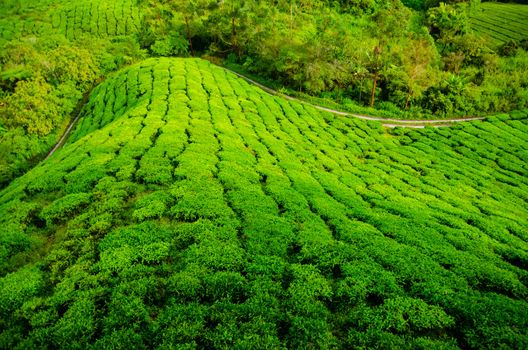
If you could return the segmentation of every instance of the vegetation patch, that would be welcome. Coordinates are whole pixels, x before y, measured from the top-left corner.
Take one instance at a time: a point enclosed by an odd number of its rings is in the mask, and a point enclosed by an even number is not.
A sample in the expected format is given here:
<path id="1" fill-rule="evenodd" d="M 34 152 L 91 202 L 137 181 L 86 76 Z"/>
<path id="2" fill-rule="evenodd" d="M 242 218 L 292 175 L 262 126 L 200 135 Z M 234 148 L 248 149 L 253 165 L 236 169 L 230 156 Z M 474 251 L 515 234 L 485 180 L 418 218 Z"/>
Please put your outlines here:
<path id="1" fill-rule="evenodd" d="M 24 0 L 10 6 L 5 4 L 3 10 L 11 15 L 0 19 L 0 38 L 7 40 L 23 36 L 33 35 L 40 36 L 54 33 L 63 35 L 70 39 L 77 39 L 83 36 L 102 37 L 133 34 L 138 31 L 140 23 L 140 12 L 135 0 L 120 0 L 116 1 L 102 0 L 83 0 L 72 2 L 66 2 L 54 0 L 40 1 L 36 5 Z"/>
<path id="2" fill-rule="evenodd" d="M 528 348 L 528 229 L 528 111 L 522 111 L 443 129 L 384 129 L 380 123 L 337 116 L 269 94 L 201 59 L 160 58 L 142 61 L 109 78 L 92 92 L 78 125 L 63 148 L 0 192 L 0 344 L 1 348 L 97 348 L 127 346 L 137 348 L 325 348 Z"/>
<path id="3" fill-rule="evenodd" d="M 472 29 L 480 34 L 489 37 L 496 46 L 512 41 L 517 41 L 528 40 L 528 6 L 524 4 L 493 2 L 485 2 L 480 5 L 479 9 L 473 12 L 470 18 Z"/>

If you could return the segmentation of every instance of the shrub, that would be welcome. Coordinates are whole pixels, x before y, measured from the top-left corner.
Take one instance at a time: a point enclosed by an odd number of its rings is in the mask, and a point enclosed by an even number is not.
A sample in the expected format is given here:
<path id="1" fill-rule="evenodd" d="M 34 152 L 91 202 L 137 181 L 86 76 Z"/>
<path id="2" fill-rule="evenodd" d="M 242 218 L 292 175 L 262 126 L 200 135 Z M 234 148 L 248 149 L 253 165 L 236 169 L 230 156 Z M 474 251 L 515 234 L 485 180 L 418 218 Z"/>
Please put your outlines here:
<path id="1" fill-rule="evenodd" d="M 10 273 L 0 279 L 0 314 L 4 320 L 14 311 L 21 307 L 23 303 L 39 293 L 45 285 L 43 274 L 35 267 L 28 266 L 12 273 Z"/>
<path id="2" fill-rule="evenodd" d="M 88 205 L 91 201 L 92 195 L 88 193 L 73 193 L 75 194 L 70 194 L 56 200 L 44 208 L 38 216 L 43 219 L 50 225 L 66 220 L 74 215 L 79 212 L 79 210 Z"/>

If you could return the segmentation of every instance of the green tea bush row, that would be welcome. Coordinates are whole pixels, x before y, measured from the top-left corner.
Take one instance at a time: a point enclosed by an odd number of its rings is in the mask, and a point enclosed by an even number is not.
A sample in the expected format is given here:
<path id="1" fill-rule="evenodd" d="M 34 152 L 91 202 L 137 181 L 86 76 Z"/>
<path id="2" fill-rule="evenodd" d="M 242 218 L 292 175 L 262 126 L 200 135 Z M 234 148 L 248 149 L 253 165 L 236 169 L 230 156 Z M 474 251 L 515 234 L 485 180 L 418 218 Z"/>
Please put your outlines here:
<path id="1" fill-rule="evenodd" d="M 298 103 L 271 96 L 208 62 L 196 59 L 150 59 L 127 68 L 95 88 L 77 126 L 64 148 L 0 193 L 0 272 L 0 286 L 11 292 L 4 302 L 2 324 L 7 331 L 0 336 L 3 347 L 65 347 L 66 338 L 75 339 L 75 347 L 113 347 L 123 340 L 135 347 L 169 347 L 176 343 L 186 347 L 229 348 L 351 348 L 355 347 L 446 348 L 528 347 L 528 321 L 524 311 L 528 294 L 528 227 L 525 152 L 528 119 L 525 112 L 445 129 L 384 130 L 379 124 L 335 116 Z M 11 284 L 25 278 L 28 282 L 16 288 Z"/>
<path id="2" fill-rule="evenodd" d="M 78 39 L 88 36 L 104 37 L 129 35 L 139 30 L 141 21 L 141 15 L 136 2 L 132 0 L 109 1 L 105 0 L 84 0 L 73 3 L 61 3 L 55 4 L 40 2 L 39 9 L 28 9 L 30 15 L 14 15 L 0 20 L 0 39 L 11 40 L 23 36 L 57 34 L 62 34 L 69 39 Z"/>

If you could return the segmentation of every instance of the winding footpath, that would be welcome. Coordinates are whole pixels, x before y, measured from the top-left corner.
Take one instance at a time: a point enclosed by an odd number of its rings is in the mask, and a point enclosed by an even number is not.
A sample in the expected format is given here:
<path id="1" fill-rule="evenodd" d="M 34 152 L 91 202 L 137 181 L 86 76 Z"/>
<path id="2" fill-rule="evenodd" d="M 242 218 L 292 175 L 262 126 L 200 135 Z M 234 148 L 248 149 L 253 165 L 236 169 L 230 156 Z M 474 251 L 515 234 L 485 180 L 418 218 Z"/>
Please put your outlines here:
<path id="1" fill-rule="evenodd" d="M 69 124 L 59 140 L 43 160 L 46 160 L 52 156 L 59 148 L 63 146 L 67 138 L 76 124 L 80 118 L 82 114 L 84 105 L 88 102 L 90 95 L 95 87 L 101 83 L 105 79 L 98 79 L 98 81 L 89 88 L 89 90 L 84 93 L 82 98 L 77 104 L 73 113 L 72 114 L 76 116 Z"/>
<path id="2" fill-rule="evenodd" d="M 67 128 L 59 140 L 45 158 L 44 160 L 48 159 L 49 158 L 65 143 L 66 139 L 69 135 L 70 134 L 72 129 L 75 125 L 80 117 L 82 111 L 79 111 L 73 121 L 69 124 Z"/>
<path id="3" fill-rule="evenodd" d="M 375 121 L 381 121 L 383 126 L 391 128 L 397 127 L 416 128 L 423 128 L 427 126 L 440 127 L 445 127 L 450 126 L 455 123 L 480 120 L 484 120 L 484 117 L 474 117 L 436 120 L 405 120 L 377 117 L 346 112 L 341 111 L 313 104 L 298 98 L 287 95 L 261 84 L 250 78 L 228 68 L 224 67 L 223 68 L 250 83 L 273 95 L 276 95 L 284 98 L 302 103 L 323 111 L 338 115 L 354 117 L 359 119 Z"/>

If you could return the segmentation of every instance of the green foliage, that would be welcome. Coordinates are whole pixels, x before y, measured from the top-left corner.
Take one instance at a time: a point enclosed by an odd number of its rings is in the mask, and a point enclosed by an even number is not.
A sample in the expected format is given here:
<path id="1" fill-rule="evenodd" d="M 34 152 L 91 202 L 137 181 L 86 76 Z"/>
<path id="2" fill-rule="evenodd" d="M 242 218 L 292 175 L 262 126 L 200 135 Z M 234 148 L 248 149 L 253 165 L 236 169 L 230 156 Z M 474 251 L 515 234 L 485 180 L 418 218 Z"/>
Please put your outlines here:
<path id="1" fill-rule="evenodd" d="M 60 120 L 60 112 L 57 107 L 58 101 L 57 97 L 50 93 L 52 87 L 43 80 L 40 76 L 39 78 L 28 81 L 22 81 L 18 83 L 13 94 L 8 97 L 5 101 L 4 113 L 2 113 L 3 124 L 10 128 L 23 127 L 28 134 L 47 135 L 55 128 Z"/>
<path id="2" fill-rule="evenodd" d="M 137 209 L 132 213 L 133 217 L 139 221 L 142 221 L 147 218 L 161 218 L 167 210 L 167 205 L 171 200 L 169 196 L 164 192 L 156 192 L 139 199 L 136 203 Z"/>
<path id="3" fill-rule="evenodd" d="M 183 55 L 187 54 L 188 50 L 188 45 L 186 40 L 177 33 L 174 33 L 172 37 L 156 40 L 150 48 L 153 54 L 159 56 Z"/>
<path id="4" fill-rule="evenodd" d="M 373 326 L 376 328 L 389 331 L 404 332 L 409 329 L 420 331 L 434 329 L 439 329 L 454 326 L 454 322 L 453 318 L 449 316 L 440 308 L 436 306 L 429 306 L 420 299 L 400 298 L 395 299 L 387 299 L 381 307 L 377 311 L 378 315 L 374 316 Z"/>
<path id="5" fill-rule="evenodd" d="M 489 38 L 492 44 L 496 46 L 512 41 L 520 41 L 528 38 L 528 26 L 526 19 L 528 16 L 528 6 L 522 4 L 495 2 L 484 2 L 471 12 L 471 26 L 474 31 Z"/>
<path id="6" fill-rule="evenodd" d="M 469 29 L 469 20 L 463 6 L 457 5 L 449 5 L 444 3 L 440 3 L 441 6 L 430 9 L 427 13 L 427 23 L 433 27 L 433 32 L 438 34 L 439 40 L 448 40 L 454 36 L 467 33 Z"/>
<path id="7" fill-rule="evenodd" d="M 81 112 L 79 121 L 63 148 L 0 192 L 0 305 L 1 347 L 12 348 L 291 348 L 471 348 L 526 347 L 528 340 L 527 296 L 528 236 L 526 152 L 528 125 L 527 110 L 446 128 L 402 129 L 387 131 L 378 123 L 329 114 L 305 104 L 270 95 L 203 59 L 159 58 L 128 66 L 96 87 Z M 470 85 L 452 74 L 438 92 L 421 85 L 426 75 L 415 74 L 415 93 L 431 94 L 437 106 L 464 109 L 439 99 L 445 93 L 452 99 L 470 92 Z M 409 60 L 427 66 L 419 57 L 429 46 L 424 42 Z M 397 72 L 389 65 L 379 70 L 394 76 Z M 397 49 L 387 51 L 397 57 Z"/>
<path id="8" fill-rule="evenodd" d="M 142 57 L 144 53 L 140 48 L 134 35 L 140 23 L 139 10 L 133 1 L 112 2 L 87 0 L 72 4 L 52 0 L 33 3 L 29 1 L 15 1 L 2 4 L 0 10 L 0 44 L 2 48 L 0 55 L 0 122 L 3 131 L 0 135 L 0 186 L 4 187 L 7 183 L 25 171 L 46 154 L 58 140 L 69 121 L 73 120 L 82 103 L 82 97 L 102 75 L 131 62 L 137 57 Z"/>
<path id="9" fill-rule="evenodd" d="M 78 39 L 87 34 L 94 37 L 124 35 L 135 33 L 138 29 L 140 21 L 140 14 L 133 0 L 121 0 L 117 2 L 112 2 L 104 0 L 83 0 L 72 3 L 53 0 L 40 1 L 36 4 L 24 0 L 19 2 L 17 7 L 2 3 L 2 10 L 7 12 L 5 18 L 0 18 L 0 38 L 12 39 L 17 37 L 31 35 L 40 35 L 50 33 L 58 33 L 70 39 Z"/>
<path id="10" fill-rule="evenodd" d="M 6 275 L 0 279 L 0 315 L 2 315 L 2 326 L 6 327 L 9 321 L 8 316 L 21 307 L 23 303 L 35 296 L 42 291 L 45 284 L 43 274 L 38 268 L 32 267 L 27 267 Z"/>
<path id="11" fill-rule="evenodd" d="M 171 235 L 169 230 L 157 227 L 151 223 L 146 223 L 135 227 L 126 227 L 120 228 L 106 235 L 100 244 L 101 255 L 100 268 L 104 270 L 119 271 L 132 268 L 134 263 L 141 263 L 146 264 L 159 263 L 168 256 L 170 246 L 168 242 Z"/>
<path id="12" fill-rule="evenodd" d="M 49 205 L 44 208 L 40 214 L 40 217 L 45 220 L 48 224 L 52 224 L 66 219 L 71 215 L 80 210 L 84 206 L 90 203 L 91 194 L 87 193 L 76 193 L 74 194 L 70 194 L 56 200 Z"/>
<path id="13" fill-rule="evenodd" d="M 84 345 L 88 343 L 93 336 L 96 330 L 96 306 L 94 301 L 89 298 L 84 298 L 75 301 L 64 314 L 64 315 L 57 324 L 54 330 L 54 338 L 58 347 L 69 347 L 73 349 L 82 349 Z"/>
<path id="14" fill-rule="evenodd" d="M 277 2 L 274 6 L 256 1 L 215 3 L 207 0 L 180 1 L 84 0 L 71 3 L 53 0 L 35 2 L 25 1 L 3 2 L 0 23 L 0 43 L 3 49 L 0 54 L 0 110 L 5 118 L 0 119 L 0 186 L 4 186 L 42 158 L 83 105 L 82 97 L 101 77 L 146 55 L 163 56 L 205 54 L 217 63 L 226 57 L 242 69 L 287 87 L 304 97 L 318 96 L 358 113 L 375 113 L 403 118 L 414 119 L 506 112 L 527 107 L 525 64 L 526 58 L 520 21 L 524 9 L 510 4 L 485 4 L 477 7 L 477 1 L 449 1 L 444 4 L 437 1 L 406 1 L 406 5 L 428 11 L 424 13 L 412 12 L 398 1 L 369 1 Z M 159 158 L 154 154 L 142 164 L 140 176 L 146 184 L 164 185 L 173 180 L 165 163 L 153 169 Z M 507 40 L 515 39 L 494 53 L 491 49 L 494 38 L 486 38 L 474 23 L 491 20 L 498 29 L 491 33 L 508 31 Z M 124 84 L 117 91 L 107 91 L 109 107 L 101 117 L 103 123 L 122 113 L 125 106 Z M 454 92 L 449 81 L 453 78 L 464 83 L 463 93 Z M 130 90 L 140 94 L 139 84 L 129 83 Z M 505 15 L 512 29 L 507 29 L 500 19 Z M 130 169 L 122 169 L 120 176 L 130 176 Z M 500 9 L 498 16 L 490 15 L 490 9 Z M 164 105 L 155 106 L 163 114 Z"/>
<path id="15" fill-rule="evenodd" d="M 99 77 L 99 68 L 93 57 L 88 50 L 64 45 L 56 48 L 47 55 L 48 60 L 53 64 L 43 67 L 44 74 L 49 82 L 55 85 L 66 82 L 73 84 L 82 91 L 91 85 Z"/>
<path id="16" fill-rule="evenodd" d="M 517 93 L 501 94 L 492 81 L 501 79 L 506 70 L 494 64 L 502 58 L 490 49 L 488 38 L 472 28 L 473 23 L 480 10 L 479 1 L 407 1 L 406 4 L 421 11 L 413 13 L 398 1 L 380 1 L 277 3 L 271 8 L 266 4 L 253 1 L 240 2 L 234 1 L 218 4 L 206 0 L 170 2 L 152 0 L 141 2 L 145 8 L 147 26 L 140 34 L 140 42 L 155 55 L 188 54 L 184 49 L 176 50 L 185 37 L 191 56 L 202 52 L 216 62 L 222 57 L 229 64 L 279 86 L 287 86 L 290 93 L 310 99 L 315 95 L 343 106 L 356 113 L 373 113 L 408 119 L 441 118 L 453 116 L 483 115 L 525 108 L 526 98 Z M 434 97 L 443 87 L 450 74 L 468 83 L 468 90 L 463 94 Z M 508 84 L 516 90 L 526 90 L 522 81 Z M 520 67 L 512 75 L 523 78 L 523 71 Z M 505 50 L 515 55 L 522 50 Z M 430 98 L 436 99 L 435 103 L 429 103 Z M 383 112 L 372 112 L 372 107 Z M 523 17 L 516 14 L 514 19 Z"/>

